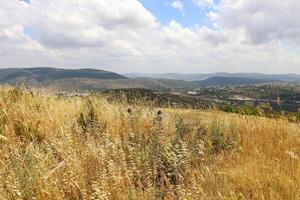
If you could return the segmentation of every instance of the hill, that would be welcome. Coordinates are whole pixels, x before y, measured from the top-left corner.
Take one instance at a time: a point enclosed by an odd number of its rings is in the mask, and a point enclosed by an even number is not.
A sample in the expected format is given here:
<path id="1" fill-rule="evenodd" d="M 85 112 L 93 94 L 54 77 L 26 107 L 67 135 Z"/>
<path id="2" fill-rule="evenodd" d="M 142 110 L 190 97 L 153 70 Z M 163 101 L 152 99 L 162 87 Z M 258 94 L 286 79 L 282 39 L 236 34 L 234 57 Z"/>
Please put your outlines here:
<path id="1" fill-rule="evenodd" d="M 275 82 L 271 80 L 267 80 L 252 78 L 248 78 L 230 77 L 212 77 L 207 79 L 198 81 L 193 81 L 196 83 L 200 86 L 204 86 L 221 85 L 248 85 L 255 84 L 268 83 Z"/>
<path id="2" fill-rule="evenodd" d="M 141 103 L 131 104 L 124 102 L 108 102 L 104 96 L 96 94 L 85 97 L 58 97 L 54 95 L 39 95 L 19 89 L 4 88 L 0 87 L 0 193 L 2 199 L 143 199 L 147 200 L 154 199 L 247 199 L 298 200 L 300 196 L 300 124 L 290 123 L 284 118 L 272 119 L 223 113 L 215 109 L 210 111 L 173 108 L 161 108 Z"/>
<path id="3" fill-rule="evenodd" d="M 81 92 L 82 91 L 104 91 L 108 89 L 133 88 L 142 88 L 156 90 L 169 90 L 173 88 L 190 88 L 197 87 L 197 84 L 190 82 L 179 80 L 140 78 L 131 79 L 119 74 L 102 70 L 90 69 L 68 69 L 46 68 L 12 68 L 10 69 L 0 69 L 0 84 L 8 84 L 14 86 L 18 84 L 24 84 L 28 88 L 45 88 L 54 91 L 64 91 L 68 92 L 75 91 Z"/>
<path id="4" fill-rule="evenodd" d="M 190 89 L 194 89 L 200 86 L 219 85 L 226 85 L 231 84 L 236 85 L 265 83 L 288 80 L 293 81 L 297 80 L 298 75 L 276 75 L 250 74 L 242 74 L 216 73 L 223 76 L 211 76 L 217 74 L 196 74 L 192 75 L 170 74 L 166 74 L 161 78 L 157 78 L 161 75 L 156 75 L 151 78 L 144 77 L 136 78 L 132 78 L 112 72 L 94 69 L 69 69 L 47 68 L 11 68 L 9 69 L 0 69 L 0 84 L 8 84 L 14 86 L 18 84 L 22 84 L 29 88 L 42 88 L 49 89 L 52 91 L 61 91 L 70 92 L 75 91 L 79 92 L 88 91 L 104 91 L 110 89 L 142 88 L 158 91 L 170 91 L 174 89 L 182 89 L 186 90 Z M 179 80 L 181 79 L 188 79 L 186 80 Z M 195 81 L 191 80 L 198 79 Z"/>
<path id="5" fill-rule="evenodd" d="M 132 78 L 143 77 L 158 78 L 162 78 L 180 80 L 193 81 L 204 80 L 213 77 L 222 77 L 243 78 L 250 78 L 268 80 L 283 81 L 296 82 L 300 82 L 300 74 L 271 74 L 251 73 L 230 73 L 221 72 L 217 73 L 203 73 L 185 74 L 175 73 L 155 74 L 148 74 L 130 73 L 125 75 Z"/>
<path id="6" fill-rule="evenodd" d="M 7 69 L 0 69 L 0 83 L 9 82 L 14 82 L 22 80 L 24 81 L 29 80 L 33 80 L 37 82 L 46 82 L 64 79 L 73 78 L 81 78 L 104 79 L 127 79 L 127 77 L 116 73 L 101 70 L 91 69 L 68 69 L 48 68 L 11 68 Z"/>
<path id="7" fill-rule="evenodd" d="M 190 82 L 178 80 L 156 79 L 143 78 L 133 79 L 121 79 L 105 80 L 101 79 L 79 78 L 74 78 L 70 79 L 65 79 L 53 81 L 46 85 L 47 88 L 56 91 L 92 91 L 90 90 L 97 91 L 104 91 L 110 89 L 119 89 L 134 88 L 138 88 L 149 89 L 157 91 L 168 91 L 174 88 L 180 89 L 181 88 L 188 88 L 197 87 L 197 84 Z"/>

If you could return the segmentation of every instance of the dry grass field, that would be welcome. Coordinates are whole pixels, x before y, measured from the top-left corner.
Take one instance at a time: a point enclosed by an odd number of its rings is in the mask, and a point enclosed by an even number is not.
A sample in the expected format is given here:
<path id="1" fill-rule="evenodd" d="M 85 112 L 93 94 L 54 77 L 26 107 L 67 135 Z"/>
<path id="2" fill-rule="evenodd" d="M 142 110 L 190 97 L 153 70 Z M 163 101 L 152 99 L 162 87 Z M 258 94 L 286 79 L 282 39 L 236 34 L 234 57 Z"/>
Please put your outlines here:
<path id="1" fill-rule="evenodd" d="M 39 95 L 20 89 L 2 87 L 0 91 L 0 199 L 128 199 L 221 199 L 269 199 L 300 200 L 300 124 L 290 123 L 284 118 L 277 119 L 229 114 L 214 110 L 207 111 L 169 108 L 160 109 L 153 106 L 132 105 L 129 110 L 126 102 L 109 102 L 103 97 L 96 95 L 69 98 Z"/>

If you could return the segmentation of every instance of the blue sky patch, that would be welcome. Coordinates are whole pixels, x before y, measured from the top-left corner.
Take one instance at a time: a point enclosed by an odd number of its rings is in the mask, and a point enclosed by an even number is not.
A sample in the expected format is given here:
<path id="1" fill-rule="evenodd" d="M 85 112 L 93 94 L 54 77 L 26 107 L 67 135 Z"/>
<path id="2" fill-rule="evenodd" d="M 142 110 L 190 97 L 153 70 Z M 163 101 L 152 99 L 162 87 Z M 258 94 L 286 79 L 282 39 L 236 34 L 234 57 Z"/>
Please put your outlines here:
<path id="1" fill-rule="evenodd" d="M 36 36 L 36 29 L 33 27 L 24 27 L 24 29 L 23 33 L 28 36 L 32 38 L 33 40 Z"/>
<path id="2" fill-rule="evenodd" d="M 21 1 L 28 3 L 31 3 L 31 0 L 18 0 Z"/>
<path id="3" fill-rule="evenodd" d="M 169 24 L 172 20 L 174 20 L 182 25 L 182 26 L 187 27 L 192 27 L 196 25 L 205 26 L 210 27 L 208 28 L 213 28 L 213 25 L 209 18 L 205 15 L 214 9 L 211 7 L 200 7 L 195 4 L 192 0 L 182 0 L 180 1 L 184 4 L 184 8 L 182 12 L 175 9 L 170 6 L 171 0 L 139 0 L 147 10 L 151 12 L 156 18 L 159 22 L 165 25 Z M 215 4 L 216 4 L 220 3 L 220 0 L 214 0 Z"/>

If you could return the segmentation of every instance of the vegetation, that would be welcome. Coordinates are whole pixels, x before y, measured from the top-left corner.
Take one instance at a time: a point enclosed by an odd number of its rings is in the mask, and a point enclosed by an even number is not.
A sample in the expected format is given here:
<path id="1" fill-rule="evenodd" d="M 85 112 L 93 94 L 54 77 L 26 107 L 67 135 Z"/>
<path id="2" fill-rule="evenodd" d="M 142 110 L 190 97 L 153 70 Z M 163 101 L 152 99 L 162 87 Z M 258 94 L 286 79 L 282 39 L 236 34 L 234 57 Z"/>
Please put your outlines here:
<path id="1" fill-rule="evenodd" d="M 159 93 L 146 89 L 132 88 L 130 89 L 123 89 L 109 90 L 103 93 L 102 92 L 103 96 L 107 96 L 108 101 L 125 101 L 130 104 L 135 104 L 140 103 L 148 105 L 161 107 L 186 108 L 208 108 L 212 103 L 208 101 L 200 100 L 192 96 L 183 95 L 179 94 L 163 93 Z"/>
<path id="2" fill-rule="evenodd" d="M 277 82 L 273 80 L 263 79 L 252 78 L 234 77 L 229 77 L 215 76 L 204 80 L 196 81 L 195 81 L 199 86 L 203 86 L 222 85 L 252 85 L 257 84 Z"/>
<path id="3" fill-rule="evenodd" d="M 0 88 L 0 198 L 5 199 L 212 199 L 283 199 L 296 200 L 300 199 L 300 124 L 290 122 L 284 118 L 274 119 L 225 113 L 215 110 L 206 111 L 185 109 L 168 108 L 160 109 L 150 105 L 145 106 L 141 103 L 129 106 L 126 101 L 108 101 L 103 96 L 94 94 L 86 97 L 63 97 L 38 95 L 19 88 Z"/>
<path id="4" fill-rule="evenodd" d="M 259 107 L 245 106 L 247 105 L 237 106 L 229 104 L 228 104 L 222 109 L 224 112 L 235 113 L 249 115 L 254 115 L 258 116 L 263 114 L 261 109 Z"/>
<path id="5" fill-rule="evenodd" d="M 33 80 L 44 83 L 47 82 L 57 80 L 72 78 L 79 78 L 102 79 L 127 79 L 127 77 L 121 75 L 116 73 L 101 70 L 91 69 L 68 69 L 48 68 L 9 68 L 5 69 L 0 69 L 0 82 L 13 82 L 19 80 Z"/>
<path id="6" fill-rule="evenodd" d="M 294 84 L 296 85 L 290 84 L 265 84 L 261 85 L 245 85 L 229 86 L 231 85 L 225 86 L 214 86 L 201 88 L 201 90 L 197 91 L 198 94 L 207 98 L 228 99 L 235 96 L 244 97 L 255 99 L 275 100 L 279 97 L 282 101 L 300 101 L 300 89 L 299 84 Z"/>
<path id="7" fill-rule="evenodd" d="M 57 91 L 71 92 L 75 91 L 79 92 L 98 91 L 104 91 L 108 89 L 139 88 L 143 88 L 162 91 L 169 91 L 173 88 L 181 89 L 194 88 L 198 87 L 196 83 L 186 81 L 178 80 L 156 79 L 142 78 L 130 79 L 122 75 L 112 72 L 93 69 L 69 69 L 47 68 L 10 68 L 6 69 L 0 69 L 0 84 L 8 84 L 11 86 L 15 86 L 22 84 L 29 88 L 36 88 L 41 89 L 45 88 L 48 90 Z"/>
<path id="8" fill-rule="evenodd" d="M 300 111 L 296 112 L 285 113 L 284 109 L 279 112 L 273 110 L 271 106 L 267 107 L 268 108 L 263 108 L 259 106 L 256 107 L 244 105 L 238 105 L 226 104 L 225 106 L 221 108 L 222 111 L 230 113 L 235 113 L 243 115 L 251 115 L 263 117 L 274 118 L 280 118 L 284 116 L 285 118 L 291 122 L 300 122 Z M 280 107 L 280 105 L 277 106 Z"/>

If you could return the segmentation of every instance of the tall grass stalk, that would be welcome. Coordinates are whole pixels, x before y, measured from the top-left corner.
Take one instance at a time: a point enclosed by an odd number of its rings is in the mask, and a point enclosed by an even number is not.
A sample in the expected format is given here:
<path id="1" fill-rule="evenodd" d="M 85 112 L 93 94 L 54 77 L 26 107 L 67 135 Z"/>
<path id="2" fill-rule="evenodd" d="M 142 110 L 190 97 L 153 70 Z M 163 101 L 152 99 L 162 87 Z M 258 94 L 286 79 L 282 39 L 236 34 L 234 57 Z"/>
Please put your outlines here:
<path id="1" fill-rule="evenodd" d="M 274 119 L 252 116 L 244 116 L 220 112 L 170 108 L 160 109 L 152 105 L 143 106 L 142 102 L 131 106 L 129 111 L 127 101 L 109 102 L 101 95 L 92 95 L 85 97 L 61 98 L 63 97 L 37 95 L 20 88 L 1 87 L 0 92 L 0 199 L 145 199 L 273 199 L 281 199 L 296 200 L 300 199 L 300 124 L 291 123 L 284 118 Z"/>

